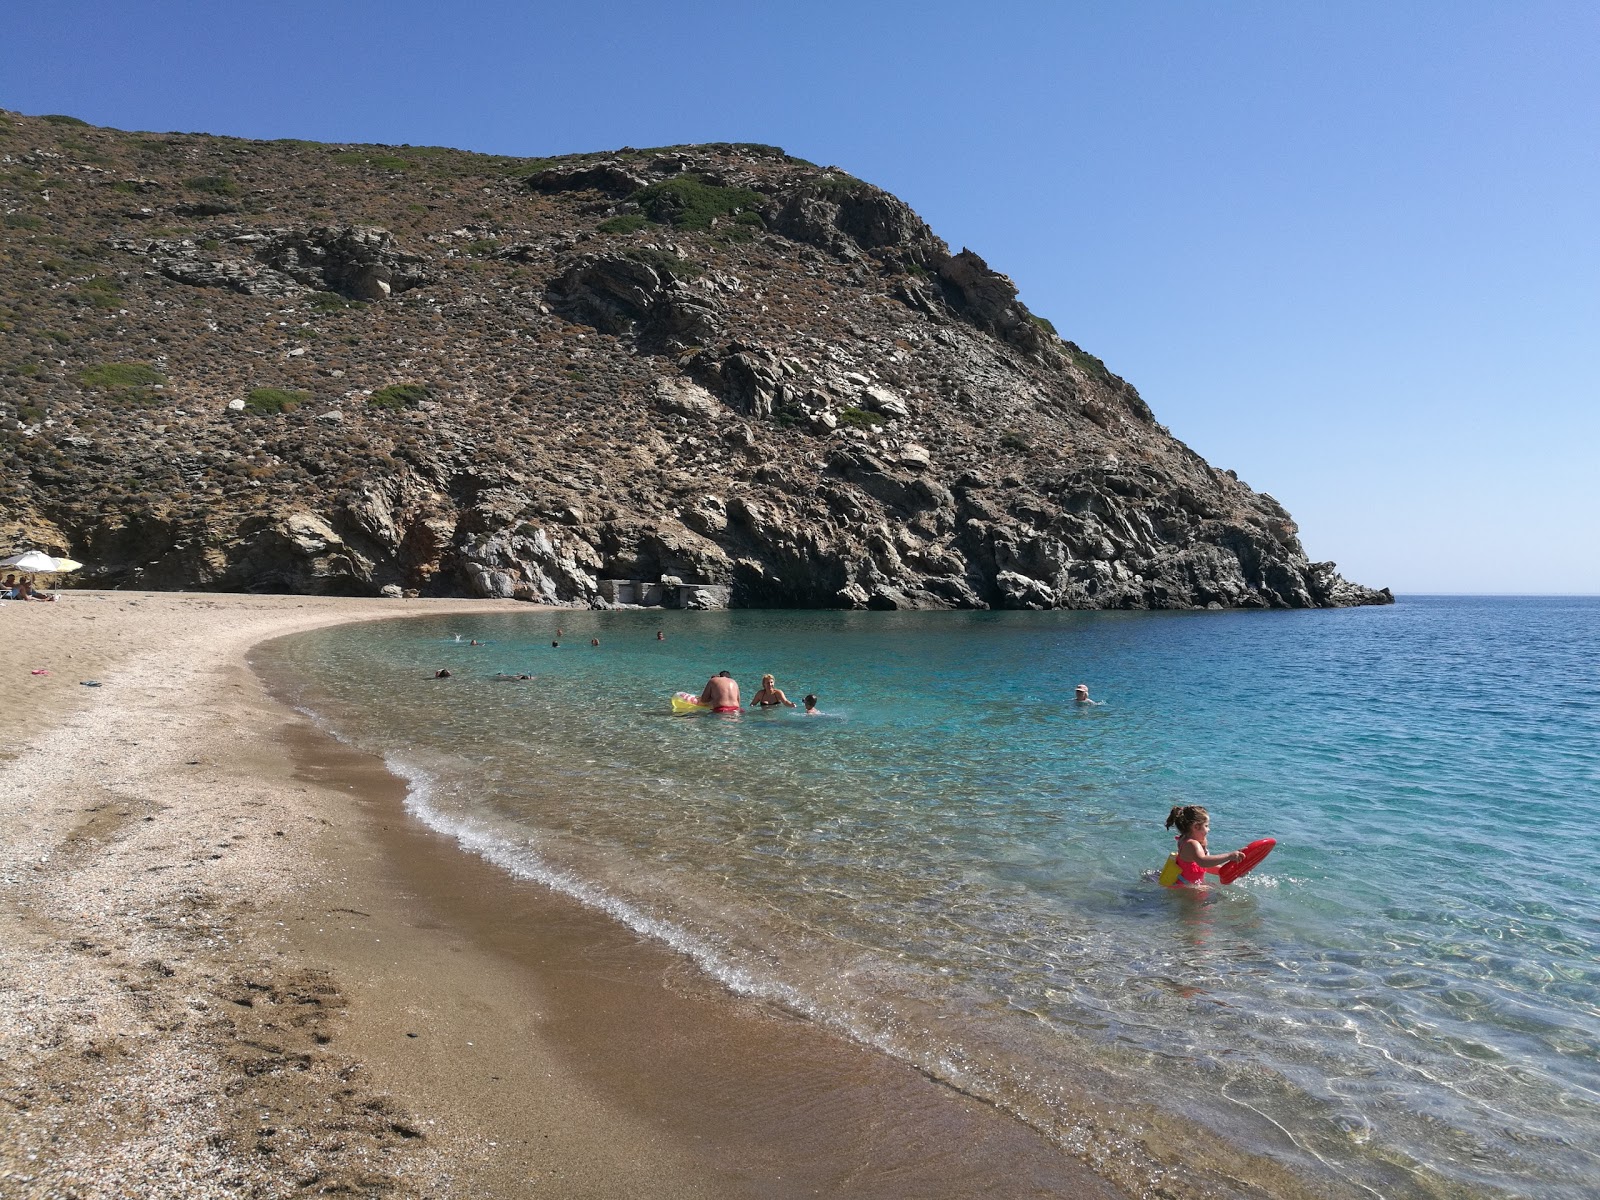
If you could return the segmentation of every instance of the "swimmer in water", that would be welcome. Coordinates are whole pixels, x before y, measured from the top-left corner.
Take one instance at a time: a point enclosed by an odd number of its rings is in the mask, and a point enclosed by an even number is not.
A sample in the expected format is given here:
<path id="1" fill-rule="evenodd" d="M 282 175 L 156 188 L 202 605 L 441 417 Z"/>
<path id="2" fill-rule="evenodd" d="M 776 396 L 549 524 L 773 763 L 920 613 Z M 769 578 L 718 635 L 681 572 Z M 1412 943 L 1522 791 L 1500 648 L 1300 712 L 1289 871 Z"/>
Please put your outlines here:
<path id="1" fill-rule="evenodd" d="M 724 670 L 709 680 L 699 699 L 700 704 L 711 707 L 713 713 L 724 714 L 733 714 L 742 711 L 740 703 L 739 686 L 728 671 Z"/>
<path id="2" fill-rule="evenodd" d="M 1176 839 L 1178 844 L 1176 855 L 1182 884 L 1190 886 L 1200 885 L 1207 872 L 1214 873 L 1225 864 L 1242 860 L 1245 854 L 1242 850 L 1220 854 L 1208 853 L 1209 814 L 1204 807 L 1196 805 L 1173 806 L 1165 823 L 1167 829 L 1177 829 Z"/>
<path id="3" fill-rule="evenodd" d="M 1093 706 L 1101 703 L 1090 698 L 1088 684 L 1080 683 L 1075 687 L 1074 700 L 1077 705 L 1088 705 Z"/>
<path id="4" fill-rule="evenodd" d="M 775 684 L 774 676 L 770 674 L 764 674 L 761 679 L 761 688 L 752 699 L 753 705 L 764 709 L 784 705 L 792 708 L 796 707 Z"/>
<path id="5" fill-rule="evenodd" d="M 803 697 L 804 711 L 805 715 L 824 715 L 817 709 L 818 697 L 814 694 L 808 694 Z"/>

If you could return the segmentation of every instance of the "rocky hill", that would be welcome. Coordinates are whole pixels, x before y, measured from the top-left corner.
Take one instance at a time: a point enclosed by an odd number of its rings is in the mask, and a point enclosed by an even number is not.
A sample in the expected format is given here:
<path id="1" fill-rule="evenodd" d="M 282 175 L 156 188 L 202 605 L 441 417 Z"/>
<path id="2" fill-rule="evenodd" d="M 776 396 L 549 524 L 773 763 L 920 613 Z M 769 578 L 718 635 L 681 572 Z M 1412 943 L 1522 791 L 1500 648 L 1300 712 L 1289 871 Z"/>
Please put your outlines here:
<path id="1" fill-rule="evenodd" d="M 905 203 L 867 183 L 761 145 L 695 145 L 529 160 L 426 147 L 257 142 L 196 134 L 132 133 L 0 111 L 0 548 L 35 546 L 87 562 L 78 581 L 103 586 L 355 593 L 466 592 L 565 602 L 759 606 L 1088 608 L 1317 606 L 1389 602 L 1389 594 L 1344 582 L 1330 563 L 1308 563 L 1288 512 L 1172 438 L 1132 387 L 1019 303 L 1014 286 L 971 251 L 952 252 Z"/>

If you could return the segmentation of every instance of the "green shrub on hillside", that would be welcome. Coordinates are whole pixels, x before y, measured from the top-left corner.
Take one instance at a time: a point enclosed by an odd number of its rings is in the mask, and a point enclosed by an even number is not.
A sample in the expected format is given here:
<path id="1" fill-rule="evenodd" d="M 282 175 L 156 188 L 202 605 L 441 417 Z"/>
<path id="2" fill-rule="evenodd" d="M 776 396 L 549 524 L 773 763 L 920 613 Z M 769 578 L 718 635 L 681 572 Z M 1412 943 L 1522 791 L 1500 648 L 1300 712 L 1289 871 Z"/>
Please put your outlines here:
<path id="1" fill-rule="evenodd" d="M 878 413 L 852 406 L 845 406 L 836 412 L 836 417 L 841 425 L 871 429 L 884 423 L 885 418 Z"/>
<path id="2" fill-rule="evenodd" d="M 41 116 L 42 120 L 53 124 L 88 127 L 90 123 L 77 117 L 61 114 L 48 114 Z"/>
<path id="3" fill-rule="evenodd" d="M 842 172 L 832 172 L 814 181 L 812 185 L 816 190 L 824 195 L 836 198 L 865 190 L 869 185 L 858 178 Z"/>
<path id="4" fill-rule="evenodd" d="M 238 184 L 230 178 L 212 175 L 189 178 L 183 181 L 184 187 L 189 190 L 212 195 L 232 197 L 240 195 L 241 190 Z"/>
<path id="5" fill-rule="evenodd" d="M 1073 363 L 1082 371 L 1103 382 L 1108 382 L 1113 378 L 1101 359 L 1083 350 L 1074 343 L 1066 341 L 1065 346 Z"/>
<path id="6" fill-rule="evenodd" d="M 1052 322 L 1046 318 L 1032 313 L 1028 313 L 1030 320 L 1053 336 L 1059 336 Z"/>
<path id="7" fill-rule="evenodd" d="M 338 293 L 326 291 L 313 292 L 307 301 L 307 306 L 316 312 L 323 313 L 337 312 L 364 306 L 365 302 L 348 298 Z"/>
<path id="8" fill-rule="evenodd" d="M 648 222 L 647 218 L 640 214 L 623 214 L 602 220 L 597 227 L 600 232 L 609 233 L 627 233 L 636 231 L 644 227 Z"/>
<path id="9" fill-rule="evenodd" d="M 715 186 L 698 175 L 686 174 L 647 186 L 630 197 L 651 220 L 685 229 L 709 229 L 716 218 L 759 207 L 765 200 L 761 194 L 750 189 Z"/>
<path id="10" fill-rule="evenodd" d="M 115 280 L 100 276 L 95 276 L 79 284 L 79 295 L 93 307 L 104 309 L 114 309 L 121 306 L 123 299 L 119 284 Z M 40 264 L 46 269 L 51 269 L 50 262 L 56 260 L 49 260 Z"/>
<path id="11" fill-rule="evenodd" d="M 1003 449 L 1018 453 L 1026 453 L 1032 450 L 1032 443 L 1024 434 L 1016 430 L 1008 430 L 999 438 L 999 445 Z"/>
<path id="12" fill-rule="evenodd" d="M 375 391 L 368 397 L 368 405 L 389 410 L 397 410 L 414 407 L 429 398 L 430 390 L 427 385 L 413 383 L 390 385 Z"/>
<path id="13" fill-rule="evenodd" d="M 7 213 L 4 218 L 4 225 L 8 228 L 34 230 L 44 227 L 45 221 L 41 218 L 27 213 Z"/>
<path id="14" fill-rule="evenodd" d="M 84 386 L 106 390 L 146 386 L 163 382 L 164 378 L 160 372 L 147 363 L 105 363 L 80 372 L 79 379 Z"/>
<path id="15" fill-rule="evenodd" d="M 753 240 L 758 232 L 765 228 L 765 222 L 758 213 L 746 211 L 736 215 L 733 222 L 719 227 L 718 232 L 727 243 L 747 243 Z"/>
<path id="16" fill-rule="evenodd" d="M 245 398 L 246 411 L 266 415 L 274 415 L 293 411 L 310 398 L 308 393 L 297 390 L 263 387 L 252 390 Z"/>

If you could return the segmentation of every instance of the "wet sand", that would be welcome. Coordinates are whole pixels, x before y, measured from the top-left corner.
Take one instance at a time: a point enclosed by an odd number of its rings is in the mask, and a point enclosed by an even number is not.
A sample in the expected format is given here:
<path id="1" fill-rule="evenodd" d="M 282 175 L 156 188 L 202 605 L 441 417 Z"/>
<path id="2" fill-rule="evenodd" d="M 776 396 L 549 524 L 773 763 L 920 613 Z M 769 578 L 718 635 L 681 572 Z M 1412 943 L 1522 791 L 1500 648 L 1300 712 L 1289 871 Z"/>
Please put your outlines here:
<path id="1" fill-rule="evenodd" d="M 245 663 L 250 647 L 272 637 L 339 622 L 442 612 L 528 611 L 511 602 L 67 592 L 60 604 L 6 604 L 0 613 L 0 979 L 0 1194 L 32 1197 L 377 1195 L 498 1197 L 1117 1196 L 1125 1194 L 1009 1116 L 787 1013 L 730 995 L 673 952 L 534 884 L 513 880 L 405 815 L 402 785 L 376 760 L 337 743 L 272 698 Z"/>

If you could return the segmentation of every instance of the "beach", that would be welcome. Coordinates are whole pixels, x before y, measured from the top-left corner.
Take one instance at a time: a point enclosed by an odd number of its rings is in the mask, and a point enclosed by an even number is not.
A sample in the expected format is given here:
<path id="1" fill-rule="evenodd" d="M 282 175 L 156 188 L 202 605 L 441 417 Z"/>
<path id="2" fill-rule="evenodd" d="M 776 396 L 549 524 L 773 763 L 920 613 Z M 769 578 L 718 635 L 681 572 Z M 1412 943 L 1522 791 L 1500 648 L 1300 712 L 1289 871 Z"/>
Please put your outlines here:
<path id="1" fill-rule="evenodd" d="M 529 611 L 514 602 L 66 591 L 58 604 L 5 604 L 0 669 L 8 683 L 0 727 L 0 1039 L 0 1195 L 30 1197 L 380 1195 L 405 1196 L 1118 1196 L 1114 1161 L 1089 1169 L 1010 1116 L 774 1006 L 734 997 L 672 951 L 533 883 L 517 881 L 406 816 L 403 785 L 376 759 L 340 744 L 271 696 L 247 663 L 252 646 L 330 624 L 429 614 Z"/>

